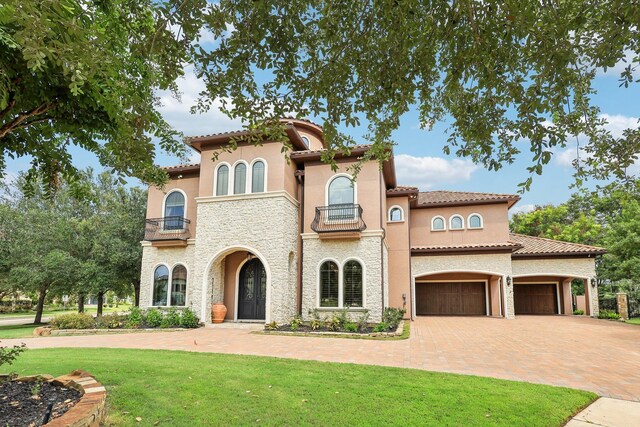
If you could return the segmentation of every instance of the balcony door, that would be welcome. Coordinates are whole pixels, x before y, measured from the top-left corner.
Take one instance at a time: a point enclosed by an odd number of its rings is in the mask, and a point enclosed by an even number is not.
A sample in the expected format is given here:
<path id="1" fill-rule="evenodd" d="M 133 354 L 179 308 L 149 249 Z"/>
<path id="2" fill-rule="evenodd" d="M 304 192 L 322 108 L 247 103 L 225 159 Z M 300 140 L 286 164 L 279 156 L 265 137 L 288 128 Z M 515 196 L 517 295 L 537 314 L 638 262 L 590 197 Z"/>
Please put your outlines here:
<path id="1" fill-rule="evenodd" d="M 247 262 L 242 266 L 239 277 L 238 306 L 238 320 L 264 320 L 266 309 L 266 281 L 267 283 L 266 273 L 263 265 L 259 259 L 255 258 Z"/>

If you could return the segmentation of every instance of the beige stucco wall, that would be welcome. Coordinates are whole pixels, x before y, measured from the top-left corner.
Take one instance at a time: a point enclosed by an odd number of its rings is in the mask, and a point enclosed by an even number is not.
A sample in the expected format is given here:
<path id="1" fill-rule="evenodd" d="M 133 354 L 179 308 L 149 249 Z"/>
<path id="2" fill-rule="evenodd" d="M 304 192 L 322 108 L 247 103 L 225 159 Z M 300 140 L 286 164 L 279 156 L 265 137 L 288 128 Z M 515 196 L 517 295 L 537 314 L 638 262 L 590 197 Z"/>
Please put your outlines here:
<path id="1" fill-rule="evenodd" d="M 319 162 L 313 162 L 305 164 L 305 172 L 304 229 L 305 234 L 312 232 L 311 225 L 315 216 L 315 207 L 327 206 L 326 191 L 328 182 L 335 176 L 341 173 L 352 175 L 348 169 L 352 162 L 339 162 L 337 172 L 332 171 L 330 165 Z M 370 161 L 363 165 L 357 177 L 355 187 L 355 203 L 360 204 L 363 210 L 363 218 L 369 230 L 380 229 L 381 219 L 381 195 L 377 189 L 380 188 L 381 174 L 376 162 Z"/>
<path id="2" fill-rule="evenodd" d="M 586 279 L 585 284 L 585 293 L 591 302 L 592 316 L 597 316 L 599 310 L 598 305 L 598 296 L 597 287 L 593 288 L 590 284 L 590 279 L 596 276 L 595 262 L 595 258 L 557 258 L 553 259 L 513 259 L 513 277 L 522 278 L 529 276 L 558 276 L 568 278 L 575 278 Z"/>
<path id="3" fill-rule="evenodd" d="M 404 220 L 401 222 L 386 222 L 386 231 L 385 238 L 388 245 L 388 281 L 389 279 L 388 302 L 389 307 L 403 308 L 403 293 L 406 297 L 407 304 L 404 308 L 407 310 L 406 317 L 412 316 L 410 300 L 411 286 L 411 271 L 409 229 L 409 204 L 407 196 L 399 196 L 387 198 L 387 215 L 386 219 L 388 220 L 388 210 L 392 207 L 397 205 L 403 209 L 404 213 Z"/>
<path id="4" fill-rule="evenodd" d="M 262 260 L 267 274 L 267 293 L 266 322 L 274 321 L 281 323 L 289 321 L 296 311 L 296 283 L 295 279 L 296 253 L 296 244 L 298 224 L 298 203 L 284 192 L 222 197 L 207 197 L 198 199 L 199 234 L 194 257 L 195 270 L 194 281 L 200 289 L 193 297 L 193 305 L 201 312 L 207 312 L 212 302 L 225 299 L 225 267 L 224 262 L 228 255 L 238 251 L 250 251 Z M 235 307 L 227 307 L 228 311 L 233 311 Z"/>
<path id="5" fill-rule="evenodd" d="M 190 244 L 185 247 L 154 247 L 145 242 L 143 245 L 143 252 L 141 270 L 140 306 L 144 308 L 152 306 L 154 272 L 158 265 L 163 264 L 168 267 L 170 271 L 178 264 L 184 265 L 187 270 L 187 274 L 186 307 L 192 307 L 193 295 L 199 292 L 197 284 L 194 281 L 194 264 L 195 245 Z M 200 316 L 199 312 L 195 313 Z"/>
<path id="6" fill-rule="evenodd" d="M 411 256 L 412 282 L 412 286 L 415 286 L 415 282 L 417 277 L 439 273 L 455 272 L 464 273 L 481 273 L 489 275 L 505 277 L 512 275 L 511 260 L 511 256 L 508 252 L 503 254 L 476 254 L 466 255 L 462 254 L 434 256 Z M 506 311 L 506 318 L 514 318 L 513 292 L 513 288 L 505 286 L 503 288 Z M 412 301 L 415 294 L 412 291 Z M 415 307 L 414 300 L 411 307 Z"/>
<path id="7" fill-rule="evenodd" d="M 186 174 L 182 179 L 172 179 L 162 188 L 158 188 L 153 186 L 149 187 L 148 194 L 146 218 L 160 218 L 164 217 L 163 206 L 164 199 L 172 190 L 179 189 L 183 191 L 186 195 L 186 218 L 190 220 L 190 226 L 189 228 L 192 238 L 195 238 L 195 233 L 197 228 L 196 207 L 195 199 L 199 194 L 199 176 L 192 174 Z"/>
<path id="8" fill-rule="evenodd" d="M 463 244 L 486 243 L 503 243 L 509 241 L 508 214 L 507 203 L 482 205 L 412 209 L 410 229 L 412 246 L 458 245 Z M 473 213 L 479 213 L 483 218 L 483 229 L 468 229 L 468 217 Z M 465 228 L 461 230 L 449 230 L 449 218 L 456 214 L 461 215 L 464 219 Z M 431 231 L 431 220 L 437 216 L 443 216 L 447 227 L 446 231 Z"/>
<path id="9" fill-rule="evenodd" d="M 305 235 L 303 239 L 303 280 L 302 303 L 302 315 L 305 320 L 310 318 L 309 311 L 318 308 L 322 316 L 331 316 L 336 310 L 319 307 L 318 299 L 319 291 L 319 270 L 321 263 L 328 259 L 337 263 L 340 269 L 340 275 L 342 275 L 342 267 L 347 260 L 354 259 L 360 261 L 363 266 L 364 276 L 364 308 L 369 310 L 370 322 L 380 322 L 383 308 L 382 291 L 383 284 L 382 271 L 383 260 L 381 251 L 382 232 L 373 232 L 369 233 L 365 232 L 359 239 L 346 240 L 342 239 L 332 240 L 322 240 L 313 235 Z M 352 309 L 351 316 L 354 320 L 362 315 L 362 310 Z"/>

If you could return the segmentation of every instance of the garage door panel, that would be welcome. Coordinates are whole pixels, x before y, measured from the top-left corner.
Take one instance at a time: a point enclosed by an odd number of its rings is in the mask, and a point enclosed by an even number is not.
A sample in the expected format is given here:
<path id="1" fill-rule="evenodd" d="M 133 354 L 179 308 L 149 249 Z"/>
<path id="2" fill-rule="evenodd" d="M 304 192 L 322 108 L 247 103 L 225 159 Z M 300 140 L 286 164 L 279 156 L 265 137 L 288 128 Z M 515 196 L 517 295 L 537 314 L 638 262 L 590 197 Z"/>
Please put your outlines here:
<path id="1" fill-rule="evenodd" d="M 514 300 L 515 314 L 557 314 L 557 290 L 555 284 L 514 284 Z"/>
<path id="2" fill-rule="evenodd" d="M 416 313 L 419 315 L 486 315 L 486 307 L 485 284 L 482 282 L 439 282 L 437 283 L 420 283 L 416 284 Z"/>

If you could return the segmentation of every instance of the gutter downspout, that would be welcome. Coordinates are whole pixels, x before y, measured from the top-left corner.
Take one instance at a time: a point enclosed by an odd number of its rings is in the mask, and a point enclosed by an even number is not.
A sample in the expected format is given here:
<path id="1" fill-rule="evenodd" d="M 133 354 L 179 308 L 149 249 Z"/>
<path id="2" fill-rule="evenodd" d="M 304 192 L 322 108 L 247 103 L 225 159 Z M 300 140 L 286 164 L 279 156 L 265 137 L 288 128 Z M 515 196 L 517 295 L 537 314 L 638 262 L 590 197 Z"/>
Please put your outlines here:
<path id="1" fill-rule="evenodd" d="M 303 260 L 303 251 L 302 234 L 304 231 L 304 183 L 303 179 L 304 175 L 304 170 L 297 170 L 295 174 L 298 184 L 298 197 L 300 202 L 299 215 L 299 232 L 297 242 L 298 257 L 297 262 L 297 286 L 298 290 L 297 295 L 297 311 L 298 315 L 302 316 L 302 306 L 303 276 L 302 272 Z"/>

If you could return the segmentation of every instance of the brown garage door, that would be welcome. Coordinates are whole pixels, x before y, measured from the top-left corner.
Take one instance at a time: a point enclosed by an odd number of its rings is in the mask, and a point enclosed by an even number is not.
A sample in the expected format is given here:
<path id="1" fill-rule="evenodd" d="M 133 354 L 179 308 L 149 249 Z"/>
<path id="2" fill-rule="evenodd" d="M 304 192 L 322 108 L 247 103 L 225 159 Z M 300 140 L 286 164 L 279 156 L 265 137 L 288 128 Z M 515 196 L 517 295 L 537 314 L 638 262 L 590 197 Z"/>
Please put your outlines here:
<path id="1" fill-rule="evenodd" d="M 416 283 L 416 313 L 419 315 L 486 315 L 486 309 L 485 282 L 445 282 L 443 283 Z"/>
<path id="2" fill-rule="evenodd" d="M 557 314 L 557 305 L 556 284 L 514 284 L 514 302 L 516 314 Z"/>

